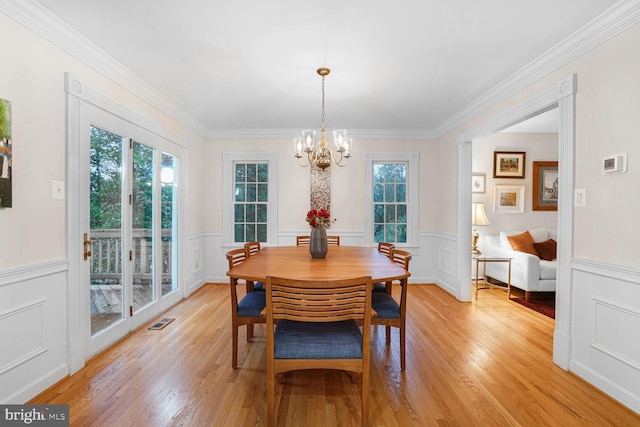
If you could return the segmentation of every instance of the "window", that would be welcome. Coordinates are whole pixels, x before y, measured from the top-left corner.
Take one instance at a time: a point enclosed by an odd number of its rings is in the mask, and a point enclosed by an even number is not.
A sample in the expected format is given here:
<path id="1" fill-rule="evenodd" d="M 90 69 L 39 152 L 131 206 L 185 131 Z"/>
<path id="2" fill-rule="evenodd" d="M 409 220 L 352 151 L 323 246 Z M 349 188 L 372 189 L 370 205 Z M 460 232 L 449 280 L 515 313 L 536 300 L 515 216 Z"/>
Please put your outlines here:
<path id="1" fill-rule="evenodd" d="M 269 184 L 268 163 L 256 163 L 234 162 L 234 186 L 235 190 L 234 207 L 234 243 L 241 243 L 253 241 L 267 242 L 267 238 L 268 200 L 268 188 Z"/>
<path id="2" fill-rule="evenodd" d="M 406 181 L 407 163 L 395 163 L 373 162 L 373 189 L 374 229 L 373 238 L 376 243 L 382 241 L 397 243 L 407 243 L 407 204 L 406 191 L 407 185 Z"/>
<path id="3" fill-rule="evenodd" d="M 275 241 L 277 229 L 277 194 L 276 190 L 277 180 L 277 158 L 275 153 L 224 153 L 223 173 L 224 189 L 223 228 L 223 241 L 225 246 L 239 246 L 246 242 L 259 241 L 268 244 Z"/>
<path id="4" fill-rule="evenodd" d="M 365 243 L 369 245 L 382 241 L 392 242 L 400 245 L 409 246 L 417 243 L 417 221 L 418 153 L 369 153 L 365 155 L 366 169 L 365 183 L 367 190 L 365 194 Z"/>

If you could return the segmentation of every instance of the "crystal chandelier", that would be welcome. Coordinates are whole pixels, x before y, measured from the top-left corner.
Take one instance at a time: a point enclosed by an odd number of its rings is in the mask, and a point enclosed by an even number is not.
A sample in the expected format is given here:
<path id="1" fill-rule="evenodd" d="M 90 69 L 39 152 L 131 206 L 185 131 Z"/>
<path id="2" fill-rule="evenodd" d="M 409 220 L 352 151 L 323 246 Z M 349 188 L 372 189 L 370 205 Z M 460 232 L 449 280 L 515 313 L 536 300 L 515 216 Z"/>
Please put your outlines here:
<path id="1" fill-rule="evenodd" d="M 332 162 L 341 167 L 346 165 L 351 154 L 352 142 L 352 138 L 346 136 L 347 132 L 345 129 L 333 130 L 334 141 L 336 146 L 336 150 L 339 155 L 338 160 L 332 150 L 328 148 L 325 136 L 326 132 L 325 125 L 325 77 L 330 73 L 330 69 L 322 67 L 316 71 L 322 78 L 322 126 L 320 130 L 320 143 L 316 147 L 316 131 L 308 129 L 302 131 L 302 137 L 298 137 L 294 138 L 294 144 L 295 156 L 298 160 L 299 166 L 306 167 L 313 164 L 324 170 L 331 165 Z M 307 157 L 307 163 L 303 164 L 300 159 L 303 157 L 303 150 Z"/>

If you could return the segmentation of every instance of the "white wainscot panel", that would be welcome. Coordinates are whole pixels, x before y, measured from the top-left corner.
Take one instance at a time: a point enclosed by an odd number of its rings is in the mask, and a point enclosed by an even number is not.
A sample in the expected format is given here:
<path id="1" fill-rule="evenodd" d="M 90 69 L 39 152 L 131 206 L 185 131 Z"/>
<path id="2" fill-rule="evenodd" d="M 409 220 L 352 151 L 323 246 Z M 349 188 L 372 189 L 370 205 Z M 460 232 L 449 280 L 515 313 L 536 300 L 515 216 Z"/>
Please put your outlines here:
<path id="1" fill-rule="evenodd" d="M 8 312 L 0 313 L 0 339 L 3 349 L 0 353 L 0 375 L 4 373 L 18 365 L 27 361 L 46 351 L 44 347 L 43 328 L 43 305 L 46 300 L 40 300 Z"/>
<path id="2" fill-rule="evenodd" d="M 632 308 L 617 304 L 598 298 L 594 298 L 594 316 L 593 347 L 618 360 L 640 371 L 640 347 L 636 339 L 630 339 L 630 331 L 640 331 L 640 312 Z M 624 325 L 624 327 L 616 327 L 612 328 L 612 325 Z"/>

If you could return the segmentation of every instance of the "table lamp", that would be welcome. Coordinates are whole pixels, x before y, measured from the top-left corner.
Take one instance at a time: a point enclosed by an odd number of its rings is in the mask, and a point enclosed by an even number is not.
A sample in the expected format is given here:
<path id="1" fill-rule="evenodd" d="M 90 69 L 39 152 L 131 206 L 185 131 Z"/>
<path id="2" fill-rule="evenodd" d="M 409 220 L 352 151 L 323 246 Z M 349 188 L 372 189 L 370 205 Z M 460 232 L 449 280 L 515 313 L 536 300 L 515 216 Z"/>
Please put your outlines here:
<path id="1" fill-rule="evenodd" d="M 472 203 L 472 223 L 473 227 L 472 238 L 472 254 L 481 254 L 477 247 L 479 235 L 476 228 L 477 225 L 483 226 L 490 225 L 485 213 L 484 203 Z"/>

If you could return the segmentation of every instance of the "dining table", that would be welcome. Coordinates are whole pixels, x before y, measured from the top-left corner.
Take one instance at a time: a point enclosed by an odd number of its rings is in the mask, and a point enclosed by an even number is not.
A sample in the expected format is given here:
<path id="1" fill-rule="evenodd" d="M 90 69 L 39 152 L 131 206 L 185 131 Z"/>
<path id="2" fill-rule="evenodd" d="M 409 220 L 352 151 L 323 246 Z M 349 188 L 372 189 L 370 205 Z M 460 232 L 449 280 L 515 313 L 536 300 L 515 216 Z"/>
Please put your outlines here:
<path id="1" fill-rule="evenodd" d="M 351 246 L 330 246 L 325 258 L 312 258 L 307 246 L 273 246 L 263 248 L 249 257 L 242 263 L 230 269 L 226 274 L 232 278 L 258 282 L 265 282 L 268 276 L 280 277 L 303 280 L 331 280 L 371 276 L 373 282 L 388 282 L 396 280 L 406 281 L 411 274 L 401 266 L 391 261 L 388 256 L 378 251 L 377 247 Z"/>

